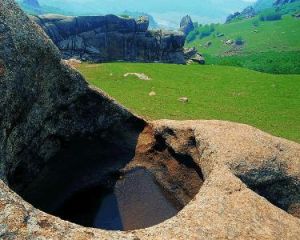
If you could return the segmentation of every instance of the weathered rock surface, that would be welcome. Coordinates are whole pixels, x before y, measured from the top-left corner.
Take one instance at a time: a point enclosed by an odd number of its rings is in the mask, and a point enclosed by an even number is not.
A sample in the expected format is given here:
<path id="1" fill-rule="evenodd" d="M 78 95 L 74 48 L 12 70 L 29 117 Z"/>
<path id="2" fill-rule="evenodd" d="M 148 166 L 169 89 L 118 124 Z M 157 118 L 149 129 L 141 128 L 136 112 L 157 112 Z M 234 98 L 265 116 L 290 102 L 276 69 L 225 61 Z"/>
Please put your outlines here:
<path id="1" fill-rule="evenodd" d="M 188 15 L 187 15 L 183 17 L 180 23 L 180 29 L 185 35 L 186 36 L 192 31 L 194 30 L 194 24 L 190 16 Z"/>
<path id="2" fill-rule="evenodd" d="M 205 64 L 205 58 L 198 52 L 196 48 L 184 48 L 184 52 L 187 63 L 192 63 Z"/>
<path id="3" fill-rule="evenodd" d="M 44 15 L 31 18 L 41 26 L 61 51 L 63 57 L 67 59 L 72 58 L 97 62 L 118 61 L 127 61 L 150 62 L 156 61 L 170 63 L 184 63 L 183 49 L 185 38 L 183 34 L 178 32 L 148 31 L 149 21 L 148 17 L 141 17 L 139 20 L 123 18 L 113 15 L 101 16 L 71 17 L 52 15 Z"/>
<path id="4" fill-rule="evenodd" d="M 149 123 L 135 116 L 99 90 L 92 89 L 79 74 L 62 63 L 57 49 L 40 28 L 28 19 L 12 0 L 2 0 L 0 4 L 0 108 L 0 239 L 7 239 L 256 239 L 299 239 L 300 233 L 299 205 L 300 201 L 300 144 L 272 136 L 247 125 L 218 121 L 187 121 L 183 122 L 163 120 Z M 150 228 L 123 232 L 86 228 L 60 219 L 37 209 L 13 192 L 24 193 L 24 189 L 40 179 L 51 164 L 55 164 L 54 155 L 60 164 L 68 163 L 55 176 L 64 175 L 64 181 L 59 181 L 59 186 L 70 180 L 70 175 L 75 171 L 74 178 L 78 178 L 77 173 L 85 170 L 84 166 L 88 162 L 77 163 L 77 155 L 86 154 L 101 156 L 101 161 L 95 159 L 100 165 L 89 169 L 88 179 L 79 179 L 80 184 L 86 184 L 105 169 L 120 169 L 127 164 L 124 170 L 139 166 L 156 174 L 156 181 L 172 194 L 178 203 L 187 206 L 173 218 Z"/>

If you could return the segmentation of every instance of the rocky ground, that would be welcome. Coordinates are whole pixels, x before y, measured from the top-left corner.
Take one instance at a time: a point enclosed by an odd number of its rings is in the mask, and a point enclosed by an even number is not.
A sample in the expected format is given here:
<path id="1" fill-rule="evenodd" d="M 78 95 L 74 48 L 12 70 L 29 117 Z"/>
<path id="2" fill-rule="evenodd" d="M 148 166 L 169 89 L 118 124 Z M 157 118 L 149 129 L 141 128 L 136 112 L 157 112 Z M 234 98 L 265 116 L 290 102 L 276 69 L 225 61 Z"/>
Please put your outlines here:
<path id="1" fill-rule="evenodd" d="M 299 211 L 300 207 L 300 144 L 274 137 L 250 126 L 220 121 L 191 121 L 181 122 L 164 120 L 152 122 L 147 122 L 131 113 L 100 90 L 92 88 L 75 70 L 71 69 L 61 61 L 59 51 L 39 27 L 28 18 L 16 5 L 12 0 L 0 1 L 0 95 L 0 109 L 2 113 L 0 117 L 0 220 L 0 239 L 209 239 L 299 239 L 300 233 Z M 60 219 L 37 209 L 19 196 L 48 167 L 56 156 L 65 156 L 68 146 L 79 152 L 84 152 L 86 148 L 78 149 L 83 144 L 90 141 L 103 143 L 97 151 L 112 153 L 126 163 L 123 170 L 138 166 L 148 169 L 153 172 L 158 183 L 185 208 L 174 217 L 158 225 L 145 229 L 124 232 L 87 228 Z M 123 163 L 114 157 L 114 161 L 107 162 L 113 168 L 124 167 Z M 70 154 L 69 161 L 76 157 Z"/>

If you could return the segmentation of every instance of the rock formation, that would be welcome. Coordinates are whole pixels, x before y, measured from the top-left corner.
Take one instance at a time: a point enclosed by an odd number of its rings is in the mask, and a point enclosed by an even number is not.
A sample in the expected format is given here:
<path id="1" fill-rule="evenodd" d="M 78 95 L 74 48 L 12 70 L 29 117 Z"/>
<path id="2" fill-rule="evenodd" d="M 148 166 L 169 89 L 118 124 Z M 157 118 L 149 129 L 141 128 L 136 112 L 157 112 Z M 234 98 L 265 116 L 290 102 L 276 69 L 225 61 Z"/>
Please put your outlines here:
<path id="1" fill-rule="evenodd" d="M 183 17 L 180 23 L 180 29 L 185 35 L 186 36 L 192 31 L 194 30 L 194 25 L 190 16 L 188 15 L 187 15 Z"/>
<path id="2" fill-rule="evenodd" d="M 228 23 L 229 23 L 235 19 L 238 19 L 236 18 L 240 17 L 241 13 L 240 12 L 236 12 L 232 14 L 231 14 L 227 17 L 225 22 Z"/>
<path id="3" fill-rule="evenodd" d="M 183 48 L 185 40 L 183 34 L 174 32 L 148 31 L 149 21 L 147 17 L 142 17 L 137 20 L 118 17 L 114 15 L 85 17 L 71 17 L 52 15 L 46 15 L 44 16 L 32 17 L 45 31 L 61 51 L 63 57 L 67 59 L 72 58 L 79 58 L 82 60 L 97 62 L 118 61 L 127 61 L 150 62 L 158 61 L 168 63 L 185 63 L 183 52 Z"/>
<path id="4" fill-rule="evenodd" d="M 30 20 L 16 5 L 12 0 L 2 0 L 0 4 L 0 107 L 0 239 L 7 239 L 263 239 L 299 239 L 300 231 L 300 144 L 272 136 L 247 125 L 218 121 L 190 121 L 180 122 L 167 120 L 148 122 L 134 115 L 98 89 L 94 89 L 88 85 L 80 74 L 63 64 L 58 50 L 40 28 Z M 100 182 L 106 187 L 113 184 L 113 179 L 123 177 L 117 174 L 125 173 L 137 167 L 149 171 L 155 178 L 157 182 L 181 208 L 185 206 L 177 215 L 166 221 L 149 228 L 123 232 L 88 228 L 66 221 L 40 210 L 48 212 L 73 192 L 83 187 L 94 186 Z M 68 192 L 63 190 L 69 184 Z"/>
<path id="5" fill-rule="evenodd" d="M 190 64 L 188 63 L 193 63 L 193 62 L 201 64 L 205 64 L 205 58 L 199 53 L 198 52 L 196 48 L 184 48 L 184 52 L 186 59 L 187 63 Z"/>
<path id="6" fill-rule="evenodd" d="M 244 19 L 252 18 L 252 17 L 256 16 L 256 12 L 254 8 L 251 6 L 250 6 L 246 8 L 241 12 L 235 12 L 235 13 L 228 16 L 226 20 L 226 23 L 228 23 L 234 20 L 239 18 Z"/>

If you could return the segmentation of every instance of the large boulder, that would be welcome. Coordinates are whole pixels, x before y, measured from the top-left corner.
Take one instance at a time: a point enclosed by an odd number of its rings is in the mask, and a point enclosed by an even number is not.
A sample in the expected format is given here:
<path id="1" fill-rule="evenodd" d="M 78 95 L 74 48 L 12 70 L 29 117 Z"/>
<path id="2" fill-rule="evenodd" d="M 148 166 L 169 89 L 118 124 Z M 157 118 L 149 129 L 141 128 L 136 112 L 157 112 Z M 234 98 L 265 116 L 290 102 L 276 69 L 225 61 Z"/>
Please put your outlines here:
<path id="1" fill-rule="evenodd" d="M 66 66 L 60 59 L 59 51 L 43 31 L 24 14 L 12 0 L 2 0 L 0 4 L 0 108 L 0 239 L 7 239 L 263 239 L 299 239 L 300 231 L 299 211 L 300 207 L 300 144 L 275 137 L 247 125 L 218 121 L 163 121 L 148 122 L 136 116 L 101 91 L 90 87 L 80 74 Z M 90 228 L 66 221 L 49 213 L 58 204 L 64 203 L 69 195 L 84 187 L 94 186 L 100 182 L 106 187 L 112 184 L 111 180 L 117 177 L 119 183 L 129 184 L 118 173 L 132 172 L 133 168 L 149 172 L 148 178 L 152 176 L 173 201 L 179 205 L 181 211 L 169 219 L 151 227 L 125 231 L 109 231 Z M 132 181 L 129 191 L 135 192 L 140 189 L 147 195 L 142 199 L 151 199 L 156 191 L 147 191 L 148 185 L 142 184 L 145 179 L 137 178 L 141 181 Z M 125 214 L 128 209 L 135 211 L 144 203 L 127 201 L 131 199 L 128 192 L 124 192 Z M 132 222 L 140 217 L 139 212 L 134 215 L 127 214 L 122 218 Z M 152 215 L 161 215 L 160 205 L 152 205 L 148 207 L 153 210 Z M 75 206 L 76 212 L 82 205 L 83 197 Z M 68 192 L 63 188 L 69 185 Z"/>
<path id="2" fill-rule="evenodd" d="M 60 50 L 64 59 L 76 58 L 96 62 L 119 61 L 129 61 L 152 62 L 157 61 L 171 63 L 178 63 L 183 64 L 183 49 L 185 38 L 183 34 L 175 32 L 153 31 L 148 31 L 149 23 L 148 17 L 141 17 L 136 20 L 132 18 L 124 18 L 113 15 L 101 16 L 92 16 L 70 17 L 55 15 L 45 15 L 41 16 L 33 16 L 32 19 L 42 27 Z"/>
<path id="3" fill-rule="evenodd" d="M 194 63 L 205 64 L 205 59 L 202 54 L 199 53 L 196 48 L 184 48 L 184 52 L 186 61 L 188 63 Z"/>

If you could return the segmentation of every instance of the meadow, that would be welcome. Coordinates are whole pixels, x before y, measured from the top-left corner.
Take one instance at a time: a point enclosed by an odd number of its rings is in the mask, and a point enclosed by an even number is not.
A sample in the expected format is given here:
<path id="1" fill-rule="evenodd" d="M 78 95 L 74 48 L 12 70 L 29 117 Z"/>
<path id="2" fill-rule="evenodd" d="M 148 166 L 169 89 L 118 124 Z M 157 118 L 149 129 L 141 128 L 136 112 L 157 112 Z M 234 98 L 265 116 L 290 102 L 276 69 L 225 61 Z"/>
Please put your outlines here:
<path id="1" fill-rule="evenodd" d="M 196 47 L 206 58 L 208 64 L 228 65 L 245 67 L 254 70 L 271 73 L 300 74 L 300 20 L 290 15 L 284 15 L 281 20 L 275 21 L 260 21 L 259 16 L 249 19 L 238 20 L 227 24 L 215 24 L 208 26 L 201 26 L 189 35 L 187 45 L 189 47 Z M 244 43 L 239 46 L 232 44 L 225 44 L 229 40 L 235 42 L 238 38 Z"/>
<path id="2" fill-rule="evenodd" d="M 237 67 L 205 65 L 178 65 L 153 63 L 149 64 L 137 63 L 117 63 L 91 64 L 83 63 L 78 66 L 78 70 L 85 76 L 89 83 L 102 89 L 119 102 L 137 114 L 150 120 L 161 119 L 174 119 L 178 120 L 195 119 L 215 119 L 233 121 L 251 125 L 277 136 L 300 142 L 300 75 L 277 75 L 258 72 Z M 123 76 L 127 73 L 143 73 L 151 78 L 151 80 L 142 80 L 135 76 Z M 177 100 L 182 97 L 187 97 L 189 101 L 185 103 Z"/>

